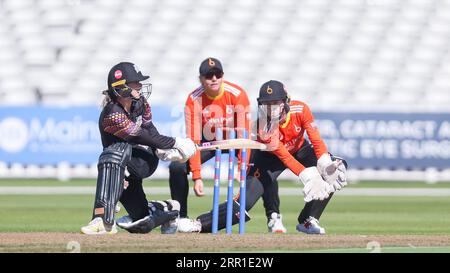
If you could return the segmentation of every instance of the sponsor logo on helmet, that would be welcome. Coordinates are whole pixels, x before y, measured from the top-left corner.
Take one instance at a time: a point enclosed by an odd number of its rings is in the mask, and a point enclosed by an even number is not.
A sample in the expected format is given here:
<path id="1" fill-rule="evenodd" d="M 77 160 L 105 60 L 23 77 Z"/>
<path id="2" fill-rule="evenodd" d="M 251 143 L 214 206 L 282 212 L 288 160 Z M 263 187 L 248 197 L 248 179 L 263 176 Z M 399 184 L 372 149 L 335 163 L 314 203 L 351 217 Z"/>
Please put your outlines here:
<path id="1" fill-rule="evenodd" d="M 214 61 L 210 58 L 209 57 L 208 62 L 209 66 L 214 67 L 216 65 Z"/>
<path id="2" fill-rule="evenodd" d="M 266 91 L 268 95 L 269 94 L 272 94 L 273 93 L 273 89 L 269 86 L 268 86 Z"/>
<path id="3" fill-rule="evenodd" d="M 116 70 L 114 74 L 114 76 L 117 80 L 118 79 L 122 78 L 122 74 L 123 75 L 121 70 Z"/>

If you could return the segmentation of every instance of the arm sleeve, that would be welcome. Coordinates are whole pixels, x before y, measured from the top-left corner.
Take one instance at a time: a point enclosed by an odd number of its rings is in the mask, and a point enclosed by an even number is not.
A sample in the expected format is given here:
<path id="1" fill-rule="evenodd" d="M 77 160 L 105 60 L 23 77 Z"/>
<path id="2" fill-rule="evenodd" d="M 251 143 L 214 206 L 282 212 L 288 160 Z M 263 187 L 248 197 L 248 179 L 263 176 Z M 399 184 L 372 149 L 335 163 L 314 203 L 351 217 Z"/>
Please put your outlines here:
<path id="1" fill-rule="evenodd" d="M 202 107 L 196 102 L 189 98 L 186 102 L 185 111 L 185 117 L 186 133 L 187 137 L 191 139 L 196 144 L 200 144 L 202 137 L 202 124 L 201 115 Z M 196 151 L 193 157 L 189 158 L 189 166 L 192 173 L 192 178 L 194 181 L 201 178 L 201 156 L 200 151 Z"/>
<path id="2" fill-rule="evenodd" d="M 303 112 L 300 119 L 301 125 L 305 129 L 310 141 L 313 146 L 313 148 L 317 158 L 320 158 L 323 154 L 328 152 L 327 148 L 324 142 L 321 137 L 318 129 L 314 122 L 314 117 L 309 107 L 305 104 L 305 106 L 303 110 Z"/>
<path id="3" fill-rule="evenodd" d="M 296 160 L 294 156 L 290 154 L 288 150 L 286 148 L 281 141 L 280 141 L 278 146 L 276 150 L 272 151 L 272 153 L 276 155 L 283 163 L 286 167 L 290 169 L 292 172 L 298 176 L 305 168 L 300 162 Z"/>
<path id="4" fill-rule="evenodd" d="M 285 147 L 283 142 L 278 140 L 279 136 L 278 135 L 277 130 L 270 136 L 266 134 L 262 136 L 258 133 L 258 141 L 265 143 L 274 147 L 270 152 L 279 158 L 285 166 L 291 170 L 291 171 L 298 176 L 305 168 L 293 155 L 292 156 L 286 147 Z"/>
<path id="5" fill-rule="evenodd" d="M 103 119 L 103 125 L 105 132 L 109 133 L 117 137 L 129 142 L 145 145 L 156 148 L 165 149 L 173 148 L 175 142 L 174 138 L 165 136 L 160 134 L 155 127 L 151 121 L 144 127 L 139 126 L 134 122 L 128 118 L 128 116 L 124 113 L 116 112 L 108 115 Z"/>

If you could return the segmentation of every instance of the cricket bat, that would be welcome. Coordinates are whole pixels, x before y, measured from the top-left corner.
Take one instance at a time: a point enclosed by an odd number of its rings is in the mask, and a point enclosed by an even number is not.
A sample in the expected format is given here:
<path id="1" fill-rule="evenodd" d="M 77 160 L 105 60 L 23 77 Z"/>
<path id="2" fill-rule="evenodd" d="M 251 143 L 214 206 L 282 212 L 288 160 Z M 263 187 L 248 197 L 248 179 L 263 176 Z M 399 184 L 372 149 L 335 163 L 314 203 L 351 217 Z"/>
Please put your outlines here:
<path id="1" fill-rule="evenodd" d="M 197 145 L 197 149 L 201 151 L 202 150 L 214 150 L 218 149 L 222 150 L 231 149 L 249 149 L 266 150 L 267 148 L 268 147 L 264 144 L 253 140 L 240 138 L 236 138 L 238 139 L 221 140 L 201 143 L 202 144 Z"/>

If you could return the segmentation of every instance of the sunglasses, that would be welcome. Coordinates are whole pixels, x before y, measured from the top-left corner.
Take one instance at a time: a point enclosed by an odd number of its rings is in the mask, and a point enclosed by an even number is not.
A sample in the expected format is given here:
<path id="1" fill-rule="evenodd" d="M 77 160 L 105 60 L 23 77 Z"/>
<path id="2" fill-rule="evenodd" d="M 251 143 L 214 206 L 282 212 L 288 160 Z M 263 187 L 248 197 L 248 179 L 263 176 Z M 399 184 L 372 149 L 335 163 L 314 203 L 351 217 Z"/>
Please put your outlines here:
<path id="1" fill-rule="evenodd" d="M 214 76 L 218 79 L 222 78 L 224 73 L 219 71 L 214 71 L 216 72 L 210 72 L 204 75 L 203 75 L 205 79 L 211 80 Z"/>

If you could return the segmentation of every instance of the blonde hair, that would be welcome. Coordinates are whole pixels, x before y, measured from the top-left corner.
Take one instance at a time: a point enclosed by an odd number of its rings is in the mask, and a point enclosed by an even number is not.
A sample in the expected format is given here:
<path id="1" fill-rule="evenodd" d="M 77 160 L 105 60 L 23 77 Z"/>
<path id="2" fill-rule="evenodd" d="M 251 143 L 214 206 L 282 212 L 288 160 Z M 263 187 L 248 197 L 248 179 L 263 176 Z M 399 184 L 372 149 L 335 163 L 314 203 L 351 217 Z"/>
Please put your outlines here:
<path id="1" fill-rule="evenodd" d="M 107 105 L 112 101 L 111 97 L 106 93 L 106 95 L 104 92 L 104 97 L 102 101 L 101 106 L 103 108 Z"/>

